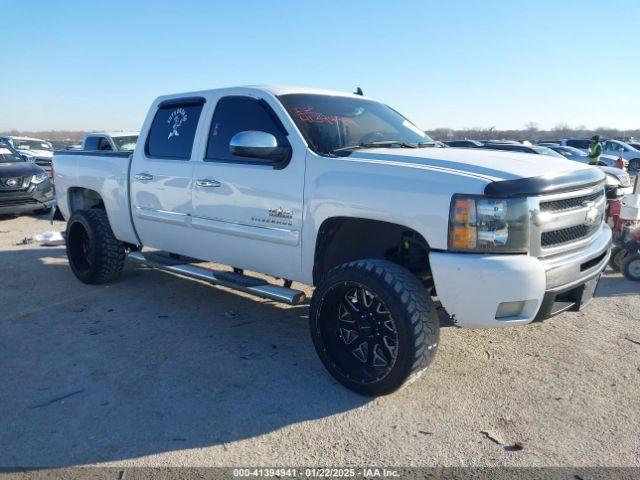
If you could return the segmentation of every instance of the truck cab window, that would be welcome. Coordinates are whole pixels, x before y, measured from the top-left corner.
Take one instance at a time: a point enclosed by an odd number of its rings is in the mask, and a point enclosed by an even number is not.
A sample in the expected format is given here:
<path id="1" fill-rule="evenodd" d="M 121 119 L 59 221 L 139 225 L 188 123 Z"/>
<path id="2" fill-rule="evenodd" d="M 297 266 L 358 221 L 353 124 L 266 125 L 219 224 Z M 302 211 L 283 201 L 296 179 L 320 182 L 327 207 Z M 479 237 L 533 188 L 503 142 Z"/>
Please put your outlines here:
<path id="1" fill-rule="evenodd" d="M 146 154 L 151 157 L 186 160 L 190 159 L 197 127 L 203 104 L 190 104 L 186 105 L 172 104 L 174 105 L 159 108 L 155 116 L 148 135 L 146 147 Z"/>
<path id="2" fill-rule="evenodd" d="M 273 114 L 263 102 L 254 98 L 241 96 L 228 96 L 220 99 L 217 103 L 209 133 L 207 149 L 205 160 L 216 161 L 255 161 L 255 159 L 236 156 L 230 152 L 229 145 L 232 138 L 235 134 L 245 131 L 260 131 L 272 134 L 276 139 L 279 146 L 289 146 L 286 134 L 274 119 Z"/>
<path id="3" fill-rule="evenodd" d="M 113 150 L 109 142 L 106 138 L 103 137 L 99 139 L 98 150 L 103 151 L 109 151 Z"/>
<path id="4" fill-rule="evenodd" d="M 94 136 L 89 136 L 85 138 L 84 146 L 84 150 L 91 151 L 98 150 L 99 138 Z"/>

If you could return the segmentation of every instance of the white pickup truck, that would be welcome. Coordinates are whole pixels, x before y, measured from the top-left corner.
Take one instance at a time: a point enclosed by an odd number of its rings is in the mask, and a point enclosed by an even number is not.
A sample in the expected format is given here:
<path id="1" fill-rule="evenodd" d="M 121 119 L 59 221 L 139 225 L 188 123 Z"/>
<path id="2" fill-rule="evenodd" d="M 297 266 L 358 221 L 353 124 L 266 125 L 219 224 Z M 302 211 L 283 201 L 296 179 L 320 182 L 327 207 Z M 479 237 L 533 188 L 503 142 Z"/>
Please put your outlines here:
<path id="1" fill-rule="evenodd" d="M 597 168 L 554 157 L 478 149 L 434 148 L 434 142 L 410 121 L 382 103 L 358 95 L 303 88 L 275 87 L 241 87 L 159 97 L 150 107 L 134 152 L 56 152 L 54 159 L 57 203 L 68 224 L 66 234 L 68 260 L 74 273 L 84 283 L 112 281 L 123 269 L 126 259 L 290 304 L 302 302 L 304 293 L 292 288 L 292 280 L 316 287 L 310 305 L 310 329 L 315 348 L 327 370 L 343 385 L 366 395 L 391 393 L 426 368 L 435 356 L 439 335 L 438 301 L 457 327 L 501 327 L 522 325 L 588 304 L 610 255 L 611 230 L 604 222 L 604 174 Z M 210 270 L 194 259 L 229 265 L 229 269 Z M 274 277 L 272 281 L 245 274 L 248 270 Z"/>

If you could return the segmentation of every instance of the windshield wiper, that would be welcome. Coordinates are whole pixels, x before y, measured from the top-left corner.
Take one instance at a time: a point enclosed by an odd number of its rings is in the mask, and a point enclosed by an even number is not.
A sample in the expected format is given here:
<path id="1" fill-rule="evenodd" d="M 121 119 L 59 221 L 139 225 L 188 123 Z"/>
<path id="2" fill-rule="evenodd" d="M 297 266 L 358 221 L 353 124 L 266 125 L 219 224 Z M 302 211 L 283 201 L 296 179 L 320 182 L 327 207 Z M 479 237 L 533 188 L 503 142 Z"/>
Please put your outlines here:
<path id="1" fill-rule="evenodd" d="M 383 147 L 392 146 L 396 145 L 402 148 L 417 148 L 417 145 L 405 142 L 391 140 L 393 141 L 381 141 L 364 143 L 360 143 L 360 144 L 342 147 L 330 150 L 328 153 L 333 154 L 337 152 L 347 151 L 370 148 L 376 148 Z"/>

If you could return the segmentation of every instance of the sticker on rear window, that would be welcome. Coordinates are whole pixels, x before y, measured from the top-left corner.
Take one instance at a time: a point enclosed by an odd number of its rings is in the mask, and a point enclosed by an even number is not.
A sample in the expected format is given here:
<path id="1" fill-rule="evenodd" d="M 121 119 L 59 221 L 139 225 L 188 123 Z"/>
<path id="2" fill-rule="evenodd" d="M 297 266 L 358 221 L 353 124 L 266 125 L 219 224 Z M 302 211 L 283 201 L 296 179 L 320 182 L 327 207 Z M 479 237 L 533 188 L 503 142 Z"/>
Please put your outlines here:
<path id="1" fill-rule="evenodd" d="M 167 138 L 169 139 L 173 137 L 179 136 L 178 128 L 187 121 L 188 117 L 186 111 L 182 108 L 176 108 L 170 115 L 167 121 L 171 129 Z"/>

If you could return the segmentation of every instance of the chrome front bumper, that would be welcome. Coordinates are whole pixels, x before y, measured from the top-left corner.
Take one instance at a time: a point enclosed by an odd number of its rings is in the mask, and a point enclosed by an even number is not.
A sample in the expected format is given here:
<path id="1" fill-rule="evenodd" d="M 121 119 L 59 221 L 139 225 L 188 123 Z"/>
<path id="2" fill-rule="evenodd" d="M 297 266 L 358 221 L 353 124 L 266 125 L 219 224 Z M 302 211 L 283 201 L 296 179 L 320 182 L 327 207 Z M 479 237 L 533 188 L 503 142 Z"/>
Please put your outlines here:
<path id="1" fill-rule="evenodd" d="M 541 260 L 545 268 L 546 284 L 546 290 L 539 310 L 536 316 L 535 320 L 543 320 L 566 310 L 579 310 L 585 307 L 593 298 L 601 273 L 605 268 L 610 258 L 612 234 L 610 228 L 604 223 L 601 230 L 595 239 L 588 247 L 576 252 Z"/>
<path id="2" fill-rule="evenodd" d="M 610 227 L 604 223 L 599 233 L 589 246 L 574 252 L 547 258 L 540 259 L 545 269 L 547 289 L 552 289 L 568 287 L 582 283 L 586 279 L 603 270 L 607 263 L 609 255 L 612 235 Z"/>
<path id="3" fill-rule="evenodd" d="M 438 297 L 443 306 L 458 326 L 470 328 L 507 327 L 527 324 L 534 320 L 540 320 L 569 309 L 579 309 L 586 305 L 593 295 L 598 280 L 608 261 L 610 255 L 611 229 L 604 224 L 591 240 L 589 244 L 571 252 L 565 252 L 543 258 L 526 255 L 497 255 L 430 252 L 429 258 Z M 523 309 L 517 316 L 498 318 L 497 314 L 500 304 L 505 302 L 523 302 Z"/>

